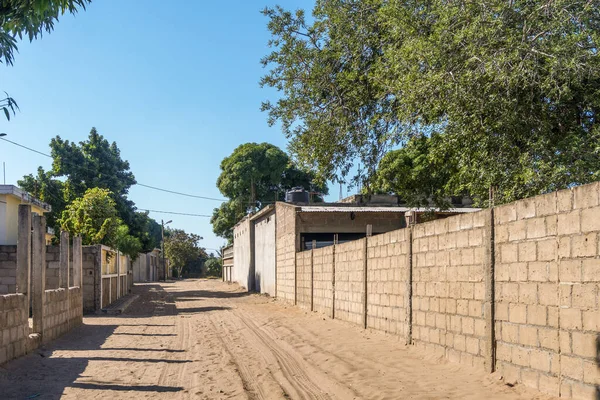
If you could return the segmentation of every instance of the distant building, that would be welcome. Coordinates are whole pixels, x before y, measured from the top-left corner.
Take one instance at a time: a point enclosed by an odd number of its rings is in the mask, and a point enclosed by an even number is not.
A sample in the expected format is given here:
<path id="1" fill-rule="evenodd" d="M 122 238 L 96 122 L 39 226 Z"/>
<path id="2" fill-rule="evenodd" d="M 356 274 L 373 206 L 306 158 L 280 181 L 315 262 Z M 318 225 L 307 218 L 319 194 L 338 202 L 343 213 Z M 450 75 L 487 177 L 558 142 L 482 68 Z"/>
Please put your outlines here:
<path id="1" fill-rule="evenodd" d="M 463 204 L 459 207 L 442 210 L 431 208 L 414 208 L 399 206 L 397 196 L 379 195 L 368 202 L 356 197 L 344 199 L 344 203 L 317 203 L 311 204 L 278 202 L 242 219 L 234 228 L 233 263 L 226 280 L 236 282 L 248 289 L 272 295 L 276 295 L 277 276 L 289 264 L 294 262 L 295 252 L 332 245 L 336 239 L 338 244 L 366 237 L 367 227 L 370 224 L 373 235 L 400 229 L 423 220 L 443 218 L 458 214 L 478 211 L 478 208 L 471 208 Z"/>
<path id="2" fill-rule="evenodd" d="M 0 185 L 0 245 L 16 245 L 18 234 L 18 208 L 19 204 L 30 204 L 32 209 L 32 213 L 40 215 L 51 211 L 51 206 L 37 199 L 21 189 L 13 185 Z M 49 243 L 55 233 L 49 228 L 46 235 L 46 242 Z"/>

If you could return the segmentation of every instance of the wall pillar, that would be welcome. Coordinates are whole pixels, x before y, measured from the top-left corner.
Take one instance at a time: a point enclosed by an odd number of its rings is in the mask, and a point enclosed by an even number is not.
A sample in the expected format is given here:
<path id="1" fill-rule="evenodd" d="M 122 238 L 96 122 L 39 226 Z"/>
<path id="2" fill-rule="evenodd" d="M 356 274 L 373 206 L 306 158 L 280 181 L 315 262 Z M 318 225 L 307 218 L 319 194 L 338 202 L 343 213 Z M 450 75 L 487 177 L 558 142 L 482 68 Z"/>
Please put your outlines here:
<path id="1" fill-rule="evenodd" d="M 310 302 L 310 308 L 311 312 L 314 311 L 314 250 L 316 247 L 316 240 L 312 240 L 311 257 L 311 267 L 310 272 L 311 276 L 311 280 L 310 295 L 311 295 Z"/>
<path id="2" fill-rule="evenodd" d="M 59 288 L 64 288 L 68 289 L 70 280 L 69 277 L 69 233 L 66 231 L 60 231 L 60 245 L 59 278 Z"/>
<path id="3" fill-rule="evenodd" d="M 117 289 L 117 297 L 115 300 L 121 297 L 121 262 L 120 253 L 121 252 L 117 251 L 116 256 L 116 260 L 117 280 L 117 285 L 116 283 Z M 166 279 L 166 274 L 165 276 L 165 281 Z"/>
<path id="4" fill-rule="evenodd" d="M 44 216 L 34 215 L 33 220 L 32 258 L 32 300 L 33 322 L 33 331 L 40 334 L 43 339 L 43 332 L 45 286 L 46 276 L 45 278 L 46 264 L 46 245 L 45 241 L 46 225 L 46 220 Z"/>
<path id="5" fill-rule="evenodd" d="M 368 262 L 368 241 L 372 234 L 372 225 L 366 225 L 366 235 L 364 240 L 363 259 L 363 290 L 364 294 L 363 299 L 363 327 L 366 329 L 368 325 Z"/>
<path id="6" fill-rule="evenodd" d="M 31 228 L 32 224 L 31 217 L 31 205 L 27 204 L 19 204 L 18 211 L 18 231 L 17 254 L 17 265 L 16 288 L 16 293 L 21 293 L 27 295 L 29 297 L 30 290 L 29 286 L 31 266 Z"/>
<path id="7" fill-rule="evenodd" d="M 483 265 L 485 289 L 484 312 L 485 324 L 486 322 L 485 337 L 484 362 L 486 372 L 492 373 L 495 369 L 495 314 L 494 273 L 495 265 L 494 242 L 494 209 L 491 208 L 485 211 L 484 234 L 483 241 L 485 245 Z"/>
<path id="8" fill-rule="evenodd" d="M 72 262 L 73 266 L 73 286 L 78 286 L 81 288 L 81 292 L 83 293 L 82 274 L 83 260 L 82 243 L 82 239 L 80 235 L 73 237 L 73 258 Z"/>
<path id="9" fill-rule="evenodd" d="M 338 242 L 338 234 L 334 234 L 333 246 L 332 253 L 333 251 L 332 258 L 332 305 L 331 318 L 335 320 L 335 276 L 336 254 L 336 246 Z"/>
<path id="10" fill-rule="evenodd" d="M 412 344 L 412 305 L 413 296 L 412 294 L 413 282 L 413 226 L 409 226 L 405 233 L 408 235 L 407 240 L 408 249 L 407 254 L 407 273 L 405 294 L 406 316 L 406 344 L 408 345 Z"/>

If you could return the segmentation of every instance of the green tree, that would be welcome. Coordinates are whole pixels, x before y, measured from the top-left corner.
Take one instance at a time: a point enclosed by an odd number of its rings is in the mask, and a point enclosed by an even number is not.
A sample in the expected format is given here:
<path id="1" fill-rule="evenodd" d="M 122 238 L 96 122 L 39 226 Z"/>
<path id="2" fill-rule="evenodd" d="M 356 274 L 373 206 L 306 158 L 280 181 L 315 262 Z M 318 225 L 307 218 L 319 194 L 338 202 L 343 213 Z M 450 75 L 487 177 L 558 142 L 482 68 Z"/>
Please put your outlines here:
<path id="1" fill-rule="evenodd" d="M 408 205 L 412 207 L 425 207 L 434 206 L 447 209 L 450 205 L 449 197 L 458 193 L 449 193 L 445 190 L 447 184 L 456 170 L 456 166 L 452 165 L 453 158 L 435 153 L 431 148 L 442 138 L 437 133 L 430 138 L 424 135 L 411 138 L 404 147 L 388 152 L 381 161 L 376 174 L 373 178 L 374 182 L 373 186 L 374 192 L 397 194 Z"/>
<path id="2" fill-rule="evenodd" d="M 222 274 L 222 268 L 221 259 L 213 256 L 212 255 L 205 261 L 206 275 L 209 276 L 220 277 Z"/>
<path id="3" fill-rule="evenodd" d="M 126 225 L 122 224 L 118 226 L 115 236 L 114 244 L 117 249 L 122 253 L 129 256 L 131 260 L 135 260 L 143 250 L 143 246 L 140 239 L 129 234 L 129 229 Z"/>
<path id="4" fill-rule="evenodd" d="M 0 4 L 0 63 L 13 66 L 14 58 L 14 53 L 18 51 L 17 40 L 26 37 L 31 41 L 42 36 L 44 31 L 49 33 L 54 29 L 54 25 L 60 16 L 66 13 L 76 14 L 79 9 L 84 9 L 92 0 L 3 0 Z M 0 107 L 9 121 L 10 119 L 10 112 L 14 113 L 18 107 L 15 100 L 7 95 L 5 99 L 0 100 Z"/>
<path id="5" fill-rule="evenodd" d="M 317 183 L 314 174 L 303 170 L 297 167 L 285 152 L 273 145 L 266 143 L 246 143 L 237 147 L 230 156 L 226 157 L 221 163 L 221 173 L 217 180 L 217 186 L 223 195 L 231 199 L 214 210 L 211 220 L 214 233 L 231 241 L 233 226 L 245 215 L 249 212 L 263 207 L 268 204 L 284 199 L 285 192 L 293 187 L 300 186 L 312 192 L 327 194 L 327 187 Z"/>
<path id="6" fill-rule="evenodd" d="M 68 204 L 64 197 L 64 183 L 57 179 L 53 178 L 51 172 L 46 172 L 42 167 L 38 167 L 37 175 L 30 174 L 25 176 L 17 182 L 19 187 L 31 194 L 35 197 L 49 204 L 52 208 L 52 212 L 46 214 L 47 218 L 47 225 L 58 231 L 60 227 L 58 220 L 61 216 L 62 212 Z"/>
<path id="7" fill-rule="evenodd" d="M 118 230 L 122 223 L 118 216 L 114 201 L 110 195 L 110 191 L 106 189 L 94 188 L 87 190 L 83 197 L 76 199 L 65 208 L 59 221 L 61 228 L 67 231 L 72 235 L 81 235 L 83 244 L 85 245 L 98 244 L 104 244 L 112 247 L 116 247 Z"/>
<path id="8" fill-rule="evenodd" d="M 172 266 L 176 271 L 178 277 L 181 277 L 183 272 L 189 264 L 201 258 L 206 258 L 206 253 L 203 248 L 199 247 L 198 243 L 201 237 L 195 234 L 189 233 L 189 234 L 182 230 L 176 229 L 169 229 L 168 235 L 165 238 L 164 248 L 166 257 L 169 259 Z"/>
<path id="9" fill-rule="evenodd" d="M 266 9 L 274 51 L 262 61 L 271 68 L 261 83 L 283 92 L 276 104 L 265 103 L 271 124 L 280 121 L 285 134 L 292 139 L 291 148 L 300 159 L 314 158 L 319 174 L 328 177 L 338 170 L 343 178 L 356 158 L 367 168 L 367 178 L 374 176 L 374 169 L 389 147 L 426 132 L 428 136 L 439 133 L 439 139 L 430 144 L 428 151 L 439 166 L 450 156 L 448 180 L 438 190 L 448 193 L 470 193 L 479 204 L 486 204 L 491 188 L 496 195 L 495 202 L 504 202 L 600 179 L 600 135 L 597 122 L 600 105 L 600 59 L 597 54 L 600 31 L 600 8 L 593 2 L 571 2 L 564 0 L 450 2 L 439 0 L 412 2 L 373 0 L 319 0 L 313 11 L 314 23 L 307 24 L 301 11 L 294 14 L 281 9 Z M 387 124 L 375 135 L 360 127 L 375 126 L 383 122 Z M 364 159 L 362 151 L 374 157 Z"/>

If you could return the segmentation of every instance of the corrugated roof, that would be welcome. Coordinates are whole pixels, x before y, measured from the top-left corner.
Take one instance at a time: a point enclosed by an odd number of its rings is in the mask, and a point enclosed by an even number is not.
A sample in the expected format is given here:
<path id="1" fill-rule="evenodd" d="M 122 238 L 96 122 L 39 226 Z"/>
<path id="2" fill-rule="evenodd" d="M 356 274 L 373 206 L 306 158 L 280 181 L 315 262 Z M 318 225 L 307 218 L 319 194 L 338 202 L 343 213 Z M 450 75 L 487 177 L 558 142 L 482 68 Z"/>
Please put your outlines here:
<path id="1" fill-rule="evenodd" d="M 453 208 L 444 210 L 440 210 L 436 208 L 427 209 L 427 208 L 392 207 L 372 207 L 350 206 L 335 206 L 331 207 L 325 206 L 300 206 L 300 212 L 386 212 L 395 213 L 412 211 L 419 212 L 432 212 L 430 211 L 445 213 L 466 213 L 479 211 L 482 209 L 476 208 Z"/>

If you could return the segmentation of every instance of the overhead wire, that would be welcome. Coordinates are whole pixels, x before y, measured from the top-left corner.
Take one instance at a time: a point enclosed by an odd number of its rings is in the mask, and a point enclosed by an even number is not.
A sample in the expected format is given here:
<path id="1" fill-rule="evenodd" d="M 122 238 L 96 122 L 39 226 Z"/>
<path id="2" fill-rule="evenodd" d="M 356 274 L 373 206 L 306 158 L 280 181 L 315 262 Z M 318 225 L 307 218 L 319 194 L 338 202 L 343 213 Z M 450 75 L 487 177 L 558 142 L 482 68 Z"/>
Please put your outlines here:
<path id="1" fill-rule="evenodd" d="M 187 197 L 218 201 L 225 201 L 227 200 L 197 195 L 174 191 L 137 182 L 134 184 L 136 185 L 164 192 Z M 211 217 L 210 215 L 187 213 L 183 213 L 167 211 L 150 210 L 138 208 L 139 210 L 144 211 L 159 213 L 190 216 L 205 217 Z M 54 158 L 50 155 L 2 137 L 0 139 L 17 146 L 41 155 L 52 159 Z M 80 165 L 77 165 L 78 168 L 82 168 L 92 172 L 97 172 L 89 168 L 86 168 Z M 61 198 L 53 194 L 49 193 L 55 200 L 59 200 Z M 64 160 L 60 161 L 67 165 L 75 165 Z"/>

